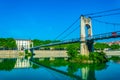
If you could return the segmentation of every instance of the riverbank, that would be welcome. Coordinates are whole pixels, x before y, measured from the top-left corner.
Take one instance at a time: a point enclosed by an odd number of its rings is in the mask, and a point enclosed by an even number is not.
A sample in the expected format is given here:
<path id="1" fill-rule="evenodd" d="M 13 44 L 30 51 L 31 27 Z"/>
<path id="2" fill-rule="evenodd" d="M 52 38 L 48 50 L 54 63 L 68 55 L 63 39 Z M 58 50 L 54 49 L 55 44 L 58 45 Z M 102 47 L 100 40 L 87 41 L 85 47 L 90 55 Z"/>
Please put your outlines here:
<path id="1" fill-rule="evenodd" d="M 41 58 L 44 57 L 42 58 L 49 57 L 68 57 L 67 52 L 66 54 L 66 50 L 35 50 L 34 53 L 35 53 L 34 57 L 37 58 Z M 13 58 L 17 56 L 19 56 L 19 52 L 21 51 L 13 50 L 0 50 L 0 58 L 13 57 Z M 103 51 L 105 52 L 107 56 L 120 56 L 120 51 Z M 22 52 L 24 52 L 23 50 Z"/>
<path id="2" fill-rule="evenodd" d="M 0 50 L 0 58 L 16 58 L 19 54 L 20 53 L 16 50 Z"/>

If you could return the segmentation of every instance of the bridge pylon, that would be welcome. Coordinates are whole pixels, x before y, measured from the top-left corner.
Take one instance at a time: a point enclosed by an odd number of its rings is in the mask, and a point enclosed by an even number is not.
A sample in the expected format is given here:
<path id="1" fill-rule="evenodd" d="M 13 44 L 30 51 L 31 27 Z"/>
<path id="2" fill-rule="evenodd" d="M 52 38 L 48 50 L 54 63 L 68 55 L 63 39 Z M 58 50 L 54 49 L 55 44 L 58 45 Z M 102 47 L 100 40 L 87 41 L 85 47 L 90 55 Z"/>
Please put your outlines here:
<path id="1" fill-rule="evenodd" d="M 87 37 L 91 38 L 92 36 L 92 24 L 91 19 L 89 16 L 88 18 L 84 16 L 81 16 L 80 19 L 80 42 L 81 40 L 80 49 L 80 53 L 83 55 L 89 55 L 89 52 L 91 52 L 93 47 L 92 48 L 93 44 L 93 40 L 91 45 L 91 42 L 90 45 L 86 39 L 86 37 Z"/>

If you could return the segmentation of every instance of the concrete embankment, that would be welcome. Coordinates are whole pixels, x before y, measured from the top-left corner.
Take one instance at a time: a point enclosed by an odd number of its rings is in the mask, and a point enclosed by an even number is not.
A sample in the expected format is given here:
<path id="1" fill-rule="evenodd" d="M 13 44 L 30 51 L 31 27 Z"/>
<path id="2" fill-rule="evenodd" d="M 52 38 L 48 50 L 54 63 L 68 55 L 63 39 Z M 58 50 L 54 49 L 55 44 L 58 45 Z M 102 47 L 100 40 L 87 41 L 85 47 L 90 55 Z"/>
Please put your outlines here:
<path id="1" fill-rule="evenodd" d="M 53 58 L 51 57 L 55 58 L 59 58 L 64 57 L 62 58 L 67 57 L 68 57 L 66 50 L 35 50 L 34 53 L 35 53 L 34 57 L 37 58 L 51 58 L 49 57 Z M 19 52 L 21 51 L 13 50 L 0 50 L 0 58 L 16 58 L 19 56 Z M 120 51 L 105 51 L 106 55 L 111 56 L 120 56 Z"/>
<path id="2" fill-rule="evenodd" d="M 33 56 L 36 58 L 53 58 L 51 57 L 55 58 L 64 57 L 68 57 L 68 56 L 65 50 L 60 51 L 62 50 L 34 50 L 35 55 Z M 10 50 L 0 50 L 0 58 L 17 58 L 18 57 L 20 52 L 24 52 L 24 51 Z"/>
<path id="3" fill-rule="evenodd" d="M 58 58 L 56 57 L 68 57 L 68 56 L 65 50 L 36 50 L 34 51 L 35 55 L 34 57 L 38 57 L 45 58 L 54 57 Z"/>
<path id="4" fill-rule="evenodd" d="M 16 50 L 0 50 L 0 58 L 17 58 L 19 52 Z"/>
<path id="5" fill-rule="evenodd" d="M 44 57 L 42 58 L 47 57 L 68 57 L 67 52 L 66 50 L 36 50 L 34 51 L 35 55 L 34 57 Z M 120 51 L 103 51 L 105 52 L 107 56 L 120 56 Z"/>
<path id="6" fill-rule="evenodd" d="M 103 51 L 107 54 L 105 55 L 112 56 L 120 56 L 120 50 L 117 51 L 113 50 L 115 51 L 109 50 L 111 51 Z"/>

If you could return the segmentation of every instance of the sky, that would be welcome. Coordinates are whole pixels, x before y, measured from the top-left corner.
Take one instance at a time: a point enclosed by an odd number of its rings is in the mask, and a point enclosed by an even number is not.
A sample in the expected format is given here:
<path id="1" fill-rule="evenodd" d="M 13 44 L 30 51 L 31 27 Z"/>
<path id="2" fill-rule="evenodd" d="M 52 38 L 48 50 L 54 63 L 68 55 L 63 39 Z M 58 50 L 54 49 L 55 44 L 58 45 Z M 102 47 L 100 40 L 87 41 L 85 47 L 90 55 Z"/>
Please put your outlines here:
<path id="1" fill-rule="evenodd" d="M 50 40 L 55 40 L 56 37 L 67 28 L 78 18 L 83 14 L 84 15 L 85 14 L 97 12 L 114 9 L 119 8 L 120 8 L 120 0 L 0 0 L 0 37 L 11 37 L 17 39 L 31 39 Z M 97 34 L 109 32 L 117 30 L 118 31 L 120 31 L 120 26 L 106 24 L 94 21 L 95 20 L 92 20 L 93 34 Z M 115 15 L 113 16 L 109 16 L 98 18 L 96 18 L 97 20 L 106 21 L 104 22 L 120 23 L 120 15 Z M 67 37 L 66 39 L 77 38 L 79 37 L 80 33 L 80 29 L 78 28 L 75 32 L 68 36 Z M 73 27 L 64 34 L 57 39 L 62 39 L 74 29 L 80 25 L 80 21 L 78 21 Z M 116 12 L 120 12 L 120 9 L 119 11 Z"/>

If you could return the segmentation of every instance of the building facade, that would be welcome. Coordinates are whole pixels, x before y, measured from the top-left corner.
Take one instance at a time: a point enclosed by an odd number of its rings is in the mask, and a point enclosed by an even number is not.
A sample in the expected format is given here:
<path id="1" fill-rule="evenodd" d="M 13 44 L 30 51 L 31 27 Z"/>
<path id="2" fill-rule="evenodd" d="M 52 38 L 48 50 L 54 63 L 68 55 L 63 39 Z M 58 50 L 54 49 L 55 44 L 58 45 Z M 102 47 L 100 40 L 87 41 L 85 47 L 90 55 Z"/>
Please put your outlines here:
<path id="1" fill-rule="evenodd" d="M 109 45 L 116 44 L 120 45 L 120 41 L 114 41 L 106 43 Z"/>
<path id="2" fill-rule="evenodd" d="M 17 49 L 20 50 L 29 49 L 27 48 L 33 47 L 33 42 L 30 40 L 20 39 L 16 39 Z"/>

